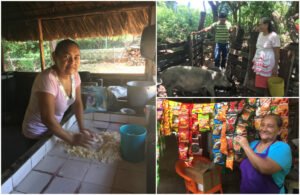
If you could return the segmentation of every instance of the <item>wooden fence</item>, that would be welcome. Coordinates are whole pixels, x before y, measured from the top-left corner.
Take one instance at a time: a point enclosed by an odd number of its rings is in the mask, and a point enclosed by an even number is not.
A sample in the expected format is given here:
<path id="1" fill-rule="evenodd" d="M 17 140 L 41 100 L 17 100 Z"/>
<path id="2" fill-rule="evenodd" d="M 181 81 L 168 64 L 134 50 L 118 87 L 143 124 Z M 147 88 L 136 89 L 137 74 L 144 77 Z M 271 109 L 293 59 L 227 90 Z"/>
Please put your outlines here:
<path id="1" fill-rule="evenodd" d="M 158 57 L 157 60 L 158 68 L 158 72 L 162 71 L 169 67 L 181 64 L 184 64 L 189 63 L 189 59 L 188 42 L 186 41 L 184 42 L 174 43 L 166 44 L 162 44 L 157 46 L 157 53 Z"/>

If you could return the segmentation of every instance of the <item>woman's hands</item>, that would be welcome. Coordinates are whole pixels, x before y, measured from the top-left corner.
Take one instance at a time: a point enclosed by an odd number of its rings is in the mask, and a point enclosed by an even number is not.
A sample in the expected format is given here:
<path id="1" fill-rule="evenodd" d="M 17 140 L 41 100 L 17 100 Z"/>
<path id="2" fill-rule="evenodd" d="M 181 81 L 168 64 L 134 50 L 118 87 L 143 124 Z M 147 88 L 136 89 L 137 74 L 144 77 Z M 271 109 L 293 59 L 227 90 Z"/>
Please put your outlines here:
<path id="1" fill-rule="evenodd" d="M 235 139 L 242 148 L 245 149 L 247 147 L 249 147 L 249 143 L 246 137 L 242 136 L 237 136 Z"/>
<path id="2" fill-rule="evenodd" d="M 72 145 L 81 146 L 88 148 L 93 144 L 93 135 L 95 134 L 91 134 L 86 130 L 85 130 L 78 133 L 72 135 L 72 143 L 71 143 Z"/>

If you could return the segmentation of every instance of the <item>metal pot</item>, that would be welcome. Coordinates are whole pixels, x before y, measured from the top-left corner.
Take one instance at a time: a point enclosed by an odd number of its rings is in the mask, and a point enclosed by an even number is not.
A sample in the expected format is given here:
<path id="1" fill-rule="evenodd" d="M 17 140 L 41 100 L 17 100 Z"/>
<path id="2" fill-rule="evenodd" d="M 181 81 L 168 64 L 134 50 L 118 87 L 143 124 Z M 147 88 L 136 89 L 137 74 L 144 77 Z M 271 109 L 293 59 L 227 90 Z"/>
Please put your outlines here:
<path id="1" fill-rule="evenodd" d="M 148 101 L 156 95 L 156 86 L 154 82 L 148 81 L 130 81 L 128 82 L 127 83 L 127 90 L 128 102 L 130 106 L 134 107 L 138 107 L 145 106 Z"/>

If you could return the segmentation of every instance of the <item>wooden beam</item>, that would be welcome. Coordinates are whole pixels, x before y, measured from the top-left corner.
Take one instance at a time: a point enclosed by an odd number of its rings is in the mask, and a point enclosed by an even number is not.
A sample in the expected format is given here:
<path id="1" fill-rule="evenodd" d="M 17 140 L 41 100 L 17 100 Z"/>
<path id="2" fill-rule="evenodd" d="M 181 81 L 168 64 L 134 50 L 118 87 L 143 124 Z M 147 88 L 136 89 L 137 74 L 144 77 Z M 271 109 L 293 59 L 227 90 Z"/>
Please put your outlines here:
<path id="1" fill-rule="evenodd" d="M 42 20 L 40 17 L 38 20 L 38 25 L 39 39 L 39 43 L 40 55 L 41 67 L 41 71 L 45 70 L 45 59 L 44 54 L 43 39 L 42 21 Z"/>

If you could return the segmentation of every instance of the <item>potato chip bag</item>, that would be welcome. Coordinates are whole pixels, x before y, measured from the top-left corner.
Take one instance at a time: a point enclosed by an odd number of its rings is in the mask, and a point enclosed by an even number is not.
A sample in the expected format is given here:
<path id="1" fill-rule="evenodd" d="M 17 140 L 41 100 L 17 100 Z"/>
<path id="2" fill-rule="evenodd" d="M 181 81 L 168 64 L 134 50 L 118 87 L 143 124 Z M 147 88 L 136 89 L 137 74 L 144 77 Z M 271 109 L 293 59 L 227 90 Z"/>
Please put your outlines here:
<path id="1" fill-rule="evenodd" d="M 232 170 L 233 170 L 234 160 L 234 155 L 233 151 L 229 151 L 228 156 L 227 154 L 226 164 L 226 168 L 228 168 Z"/>
<path id="2" fill-rule="evenodd" d="M 210 124 L 209 115 L 207 114 L 198 114 L 199 130 L 202 131 L 206 131 L 210 130 Z"/>
<path id="3" fill-rule="evenodd" d="M 213 134 L 214 135 L 221 135 L 222 126 L 222 122 L 221 124 L 214 124 L 213 131 L 212 135 Z"/>
<path id="4" fill-rule="evenodd" d="M 238 107 L 237 109 L 238 102 L 236 101 L 232 102 L 229 102 L 229 107 L 227 113 L 237 113 L 238 111 Z"/>
<path id="5" fill-rule="evenodd" d="M 202 107 L 202 109 L 200 113 L 205 114 L 213 113 L 214 111 L 214 103 L 206 103 L 208 104 L 203 104 Z"/>

